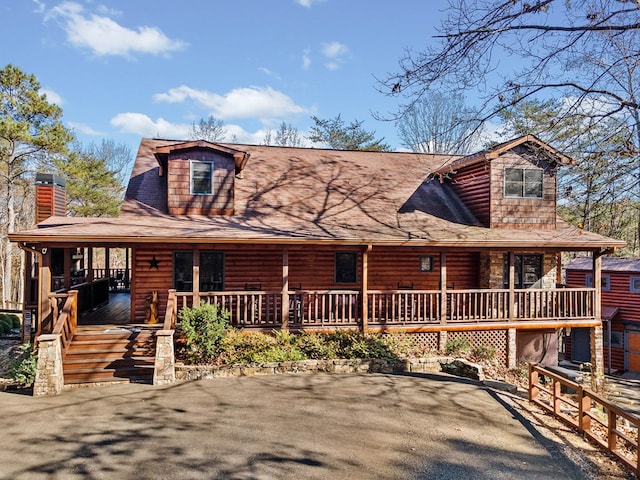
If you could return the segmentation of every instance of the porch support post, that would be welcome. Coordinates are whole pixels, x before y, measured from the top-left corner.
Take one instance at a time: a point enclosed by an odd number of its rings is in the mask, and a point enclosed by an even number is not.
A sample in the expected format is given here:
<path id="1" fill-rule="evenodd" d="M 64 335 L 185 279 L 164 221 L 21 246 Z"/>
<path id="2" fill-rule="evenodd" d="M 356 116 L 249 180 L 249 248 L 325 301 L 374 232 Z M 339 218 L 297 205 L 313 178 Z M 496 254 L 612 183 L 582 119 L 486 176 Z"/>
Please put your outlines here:
<path id="1" fill-rule="evenodd" d="M 110 249 L 109 247 L 105 247 L 105 265 L 104 263 L 105 269 L 105 278 L 111 278 L 110 257 Z"/>
<path id="2" fill-rule="evenodd" d="M 71 289 L 71 263 L 72 248 L 64 248 L 63 253 L 64 251 L 63 260 L 63 265 L 64 289 Z"/>
<path id="3" fill-rule="evenodd" d="M 597 383 L 598 391 L 600 391 L 600 385 L 604 378 L 604 362 L 603 339 L 603 330 L 602 325 L 600 322 L 600 326 L 590 328 L 590 341 L 591 361 L 592 373 Z M 594 252 L 593 257 L 593 278 L 595 290 L 595 297 L 594 314 L 597 321 L 601 322 L 601 298 L 602 280 L 601 274 L 602 262 L 602 252 Z"/>
<path id="4" fill-rule="evenodd" d="M 40 259 L 41 261 L 39 268 L 38 302 L 38 312 L 36 336 L 42 333 L 42 325 L 44 325 L 51 315 L 52 311 L 49 296 L 51 293 L 51 249 L 49 248 L 46 252 L 42 254 Z"/>
<path id="5" fill-rule="evenodd" d="M 192 288 L 193 292 L 193 306 L 200 306 L 200 289 L 199 291 L 200 285 L 199 277 L 200 269 L 200 251 L 197 247 L 193 251 L 193 270 L 192 274 L 193 278 Z"/>
<path id="6" fill-rule="evenodd" d="M 94 278 L 94 271 L 93 267 L 94 255 L 93 256 L 94 251 L 93 247 L 89 246 L 91 247 L 87 247 L 87 260 L 88 262 L 86 280 L 88 282 L 93 282 Z"/>
<path id="7" fill-rule="evenodd" d="M 513 251 L 510 251 L 508 255 L 509 263 L 509 321 L 515 321 L 516 312 L 515 297 L 515 255 Z"/>
<path id="8" fill-rule="evenodd" d="M 440 322 L 442 325 L 446 325 L 448 316 L 447 307 L 447 256 L 445 251 L 441 251 L 440 254 Z M 444 351 L 448 336 L 446 331 L 441 330 L 439 333 L 438 344 L 439 350 Z"/>
<path id="9" fill-rule="evenodd" d="M 363 334 L 366 334 L 368 329 L 368 255 L 372 248 L 372 245 L 368 245 L 364 249 L 362 255 L 362 272 L 361 279 L 362 277 L 361 300 L 361 319 L 362 317 L 361 329 Z"/>
<path id="10" fill-rule="evenodd" d="M 282 330 L 288 330 L 289 310 L 289 252 L 287 248 L 283 249 L 282 268 L 282 297 L 281 320 L 281 326 Z"/>

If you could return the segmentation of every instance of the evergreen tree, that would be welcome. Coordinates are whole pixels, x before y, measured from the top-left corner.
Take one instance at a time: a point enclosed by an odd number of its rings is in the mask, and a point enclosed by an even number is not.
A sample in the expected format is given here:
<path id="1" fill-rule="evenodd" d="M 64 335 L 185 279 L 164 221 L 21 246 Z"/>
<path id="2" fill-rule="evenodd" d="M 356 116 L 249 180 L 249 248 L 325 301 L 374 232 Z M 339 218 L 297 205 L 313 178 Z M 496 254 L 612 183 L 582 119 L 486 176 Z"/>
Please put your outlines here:
<path id="1" fill-rule="evenodd" d="M 62 112 L 58 106 L 48 102 L 46 95 L 40 93 L 40 86 L 34 75 L 29 75 L 10 63 L 0 71 L 0 214 L 1 236 L 0 256 L 2 260 L 2 299 L 4 304 L 9 301 L 17 301 L 20 292 L 13 288 L 15 278 L 20 278 L 19 266 L 13 245 L 9 242 L 7 233 L 24 226 L 17 224 L 21 214 L 16 208 L 21 199 L 20 193 L 36 168 L 37 163 L 42 157 L 66 153 L 68 144 L 73 140 L 72 133 L 64 127 L 61 120 Z"/>
<path id="2" fill-rule="evenodd" d="M 363 129 L 363 121 L 356 120 L 346 126 L 340 115 L 338 116 L 332 119 L 321 119 L 315 116 L 311 117 L 315 124 L 310 130 L 311 132 L 308 138 L 310 142 L 323 144 L 330 148 L 340 150 L 388 151 L 391 149 L 382 139 L 375 139 L 375 132 L 368 132 Z"/>

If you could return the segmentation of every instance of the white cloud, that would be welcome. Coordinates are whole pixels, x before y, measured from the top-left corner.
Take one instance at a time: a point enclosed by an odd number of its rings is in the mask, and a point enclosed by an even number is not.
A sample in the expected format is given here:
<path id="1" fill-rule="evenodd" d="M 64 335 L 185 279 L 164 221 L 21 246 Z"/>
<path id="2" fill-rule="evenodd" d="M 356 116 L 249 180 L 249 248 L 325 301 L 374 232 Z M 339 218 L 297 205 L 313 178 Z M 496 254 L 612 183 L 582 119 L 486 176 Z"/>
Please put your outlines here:
<path id="1" fill-rule="evenodd" d="M 105 132 L 98 131 L 89 126 L 88 125 L 76 122 L 68 122 L 68 126 L 75 131 L 79 132 L 85 135 L 92 136 L 106 136 Z"/>
<path id="2" fill-rule="evenodd" d="M 48 102 L 60 106 L 64 105 L 63 104 L 63 100 L 61 95 L 60 95 L 56 92 L 50 89 L 46 88 L 41 88 L 39 92 L 41 94 L 45 94 Z"/>
<path id="3" fill-rule="evenodd" d="M 309 8 L 314 4 L 322 2 L 326 0 L 295 0 L 295 4 L 296 3 L 301 6 L 308 8 Z"/>
<path id="4" fill-rule="evenodd" d="M 307 109 L 296 104 L 289 96 L 270 87 L 255 87 L 237 88 L 225 94 L 221 95 L 204 90 L 199 90 L 184 85 L 171 89 L 167 92 L 154 95 L 156 101 L 171 103 L 180 103 L 191 100 L 206 108 L 210 109 L 213 116 L 223 120 L 243 118 L 264 118 L 281 117 L 289 115 L 305 113 Z"/>
<path id="5" fill-rule="evenodd" d="M 119 129 L 123 132 L 133 134 L 144 137 L 153 137 L 181 140 L 179 139 L 188 140 L 192 125 L 171 123 L 161 118 L 155 121 L 143 113 L 127 112 L 115 116 L 110 121 L 111 125 Z M 225 141 L 252 144 L 260 144 L 264 139 L 266 133 L 266 129 L 260 129 L 255 132 L 248 132 L 238 125 L 234 124 L 225 124 L 223 127 L 226 137 Z"/>
<path id="6" fill-rule="evenodd" d="M 328 43 L 322 43 L 322 50 L 323 55 L 329 58 L 336 58 L 341 57 L 348 53 L 348 48 L 343 44 L 339 42 L 336 41 Z"/>
<path id="7" fill-rule="evenodd" d="M 160 118 L 154 121 L 145 114 L 130 112 L 117 114 L 110 122 L 112 126 L 119 128 L 122 132 L 135 134 L 145 137 L 176 138 L 175 139 L 187 138 L 192 125 L 182 124 L 175 124 Z"/>
<path id="8" fill-rule="evenodd" d="M 303 69 L 308 70 L 311 64 L 310 51 L 308 50 L 304 50 L 302 60 L 302 65 Z"/>
<path id="9" fill-rule="evenodd" d="M 185 42 L 168 38 L 162 31 L 155 27 L 141 26 L 134 30 L 122 26 L 107 16 L 102 16 L 85 12 L 83 6 L 74 2 L 63 2 L 51 9 L 45 19 L 53 18 L 60 19 L 67 34 L 67 40 L 74 46 L 88 49 L 94 54 L 98 56 L 119 55 L 128 57 L 138 53 L 157 55 L 170 53 L 187 47 Z M 114 14 L 113 10 L 109 12 L 110 16 Z M 104 7 L 99 9 L 104 13 Z"/>
<path id="10" fill-rule="evenodd" d="M 323 43 L 321 50 L 322 54 L 329 60 L 325 63 L 325 67 L 330 70 L 338 70 L 344 61 L 344 57 L 349 53 L 349 49 L 343 44 L 339 42 L 335 41 L 328 43 Z"/>
<path id="11" fill-rule="evenodd" d="M 42 12 L 43 14 L 46 9 L 46 5 L 42 2 L 38 0 L 33 0 L 33 2 L 36 6 L 36 8 L 34 11 L 34 13 L 41 14 Z"/>

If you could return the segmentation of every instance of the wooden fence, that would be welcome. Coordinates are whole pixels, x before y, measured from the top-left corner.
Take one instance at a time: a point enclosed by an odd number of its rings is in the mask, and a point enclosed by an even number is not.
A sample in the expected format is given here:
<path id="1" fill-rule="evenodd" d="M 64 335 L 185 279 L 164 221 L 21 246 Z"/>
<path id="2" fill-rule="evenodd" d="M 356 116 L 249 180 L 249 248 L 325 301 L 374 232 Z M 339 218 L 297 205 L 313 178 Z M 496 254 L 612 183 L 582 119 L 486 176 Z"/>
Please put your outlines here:
<path id="1" fill-rule="evenodd" d="M 590 390 L 557 374 L 530 362 L 529 367 L 529 400 L 582 433 L 587 437 L 609 451 L 635 472 L 636 476 L 640 477 L 640 463 L 638 443 L 638 433 L 640 425 L 640 417 L 630 413 Z"/>

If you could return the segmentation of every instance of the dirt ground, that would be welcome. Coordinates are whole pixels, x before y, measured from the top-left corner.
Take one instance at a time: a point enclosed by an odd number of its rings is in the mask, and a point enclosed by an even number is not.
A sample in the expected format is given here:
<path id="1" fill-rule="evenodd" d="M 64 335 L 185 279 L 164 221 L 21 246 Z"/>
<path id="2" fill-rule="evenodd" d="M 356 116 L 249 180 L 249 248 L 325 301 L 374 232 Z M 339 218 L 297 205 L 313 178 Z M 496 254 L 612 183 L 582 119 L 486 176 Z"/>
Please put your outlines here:
<path id="1" fill-rule="evenodd" d="M 577 465 L 587 479 L 596 480 L 620 480 L 635 479 L 635 475 L 631 472 L 614 457 L 583 438 L 580 434 L 529 402 L 526 397 L 526 390 L 520 386 L 517 393 L 513 394 L 498 391 L 499 398 L 521 415 L 521 422 L 528 424 L 548 449 L 556 449 Z M 20 339 L 13 336 L 9 338 L 0 336 L 0 390 L 12 384 L 10 376 L 11 364 L 15 355 L 15 349 L 20 343 Z"/>

